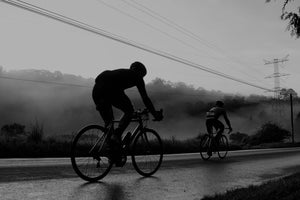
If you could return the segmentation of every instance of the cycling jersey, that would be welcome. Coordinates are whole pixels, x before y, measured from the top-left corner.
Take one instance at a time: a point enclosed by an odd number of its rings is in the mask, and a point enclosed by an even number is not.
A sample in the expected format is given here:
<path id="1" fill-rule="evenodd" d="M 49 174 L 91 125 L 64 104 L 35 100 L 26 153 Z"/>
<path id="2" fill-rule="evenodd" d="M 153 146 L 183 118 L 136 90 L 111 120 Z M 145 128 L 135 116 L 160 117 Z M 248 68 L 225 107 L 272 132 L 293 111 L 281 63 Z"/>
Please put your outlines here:
<path id="1" fill-rule="evenodd" d="M 214 107 L 210 109 L 206 114 L 206 119 L 217 119 L 222 115 L 226 115 L 226 110 L 224 108 L 218 107 Z"/>
<path id="2" fill-rule="evenodd" d="M 139 87 L 137 88 L 143 92 L 144 92 L 145 88 L 145 83 L 144 85 L 143 77 L 139 76 L 133 71 L 129 69 L 116 69 L 118 70 L 114 70 L 108 71 L 110 70 L 105 71 L 100 74 L 99 74 L 95 80 L 96 84 L 104 86 L 103 87 L 103 89 L 114 92 L 123 91 L 126 89 L 136 86 Z"/>
<path id="3" fill-rule="evenodd" d="M 220 121 L 217 119 L 221 116 L 223 116 L 228 127 L 231 127 L 231 125 L 226 113 L 226 111 L 223 107 L 217 106 L 216 106 L 212 108 L 206 113 L 206 125 L 208 133 L 210 133 L 211 135 L 213 127 L 217 130 L 217 135 L 220 135 L 224 130 L 224 124 Z"/>
<path id="4" fill-rule="evenodd" d="M 124 90 L 136 86 L 141 96 L 144 103 L 149 110 L 153 116 L 156 116 L 156 112 L 152 103 L 146 92 L 145 85 L 144 81 L 142 76 L 141 76 L 133 70 L 129 69 L 119 69 L 115 70 L 108 70 L 103 72 L 97 76 L 93 90 L 92 95 L 94 101 L 96 105 L 96 108 L 100 113 L 104 121 L 106 126 L 114 119 L 113 114 L 112 105 L 125 113 L 121 120 L 122 122 L 119 123 L 119 126 L 122 131 L 126 128 L 130 121 L 132 114 L 134 110 L 131 102 L 127 95 L 125 94 Z"/>

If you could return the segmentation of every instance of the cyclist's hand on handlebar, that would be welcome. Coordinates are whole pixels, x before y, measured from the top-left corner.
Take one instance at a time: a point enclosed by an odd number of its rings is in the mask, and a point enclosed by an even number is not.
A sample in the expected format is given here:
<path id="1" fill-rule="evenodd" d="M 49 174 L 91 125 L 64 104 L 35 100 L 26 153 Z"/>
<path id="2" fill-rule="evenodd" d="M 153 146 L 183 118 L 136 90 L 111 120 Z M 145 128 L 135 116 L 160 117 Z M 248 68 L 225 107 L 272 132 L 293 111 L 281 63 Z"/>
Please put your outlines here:
<path id="1" fill-rule="evenodd" d="M 161 121 L 163 118 L 163 110 L 162 109 L 158 111 L 155 111 L 154 115 L 152 116 L 154 116 L 154 120 L 152 121 Z"/>

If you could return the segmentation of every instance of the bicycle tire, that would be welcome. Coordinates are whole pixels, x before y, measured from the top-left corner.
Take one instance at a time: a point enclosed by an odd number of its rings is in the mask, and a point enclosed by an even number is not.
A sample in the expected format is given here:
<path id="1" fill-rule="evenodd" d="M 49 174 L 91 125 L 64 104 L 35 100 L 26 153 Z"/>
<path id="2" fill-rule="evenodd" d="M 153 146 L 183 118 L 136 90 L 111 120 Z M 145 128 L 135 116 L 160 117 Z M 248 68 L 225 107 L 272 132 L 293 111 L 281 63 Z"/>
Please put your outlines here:
<path id="1" fill-rule="evenodd" d="M 132 155 L 131 153 L 132 161 L 133 165 L 136 171 L 141 175 L 147 177 L 153 175 L 159 168 L 162 162 L 163 158 L 163 146 L 162 141 L 158 133 L 154 130 L 145 128 L 136 136 L 133 142 L 132 149 Z"/>
<path id="2" fill-rule="evenodd" d="M 101 141 L 97 142 L 98 139 L 107 140 L 105 136 L 105 130 L 102 126 L 96 125 L 88 125 L 80 130 L 74 139 L 72 143 L 71 150 L 71 160 L 72 166 L 77 175 L 83 179 L 87 181 L 92 182 L 99 180 L 106 176 L 112 167 L 113 163 L 108 159 L 108 154 L 106 141 Z M 102 151 L 98 152 L 98 150 L 103 143 Z M 95 149 L 93 153 L 92 149 Z"/>
<path id="3" fill-rule="evenodd" d="M 218 155 L 220 159 L 224 159 L 226 156 L 228 152 L 228 140 L 226 136 L 225 135 L 221 135 L 220 139 L 219 137 L 218 148 Z"/>
<path id="4" fill-rule="evenodd" d="M 211 156 L 212 155 L 208 155 L 208 151 L 211 147 L 211 136 L 210 138 L 208 134 L 206 134 L 201 138 L 200 143 L 200 154 L 202 159 L 205 160 L 209 160 Z"/>

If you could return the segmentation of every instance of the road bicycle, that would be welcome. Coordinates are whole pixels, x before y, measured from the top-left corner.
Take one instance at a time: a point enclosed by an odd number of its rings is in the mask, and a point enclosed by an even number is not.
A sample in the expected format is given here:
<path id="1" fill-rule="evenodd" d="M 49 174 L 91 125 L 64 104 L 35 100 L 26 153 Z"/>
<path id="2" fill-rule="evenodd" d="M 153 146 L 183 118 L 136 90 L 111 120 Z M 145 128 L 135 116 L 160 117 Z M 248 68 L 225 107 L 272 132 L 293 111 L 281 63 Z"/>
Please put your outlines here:
<path id="1" fill-rule="evenodd" d="M 71 148 L 71 160 L 72 166 L 77 175 L 83 179 L 90 182 L 98 181 L 106 176 L 111 169 L 114 163 L 111 156 L 112 154 L 111 136 L 113 132 L 115 124 L 121 122 L 118 120 L 113 120 L 110 125 L 106 128 L 99 125 L 89 125 L 81 129 L 74 138 Z M 121 148 L 122 166 L 124 166 L 127 160 L 127 155 L 131 155 L 131 160 L 135 170 L 141 175 L 146 177 L 154 174 L 159 168 L 163 159 L 163 146 L 162 141 L 159 135 L 155 130 L 147 128 L 147 122 L 149 119 L 149 111 L 145 109 L 135 111 L 131 122 L 136 122 L 137 124 L 133 130 L 132 133 L 128 132 L 125 137 L 123 137 L 121 144 Z"/>
<path id="2" fill-rule="evenodd" d="M 212 153 L 217 153 L 219 158 L 223 160 L 226 156 L 228 152 L 228 140 L 226 136 L 222 133 L 217 142 L 216 137 L 216 130 L 215 130 L 210 134 L 206 134 L 201 138 L 200 143 L 200 154 L 203 160 L 208 160 L 212 155 Z M 230 134 L 231 130 L 229 128 L 225 128 L 225 129 L 229 129 L 228 130 L 227 134 Z"/>

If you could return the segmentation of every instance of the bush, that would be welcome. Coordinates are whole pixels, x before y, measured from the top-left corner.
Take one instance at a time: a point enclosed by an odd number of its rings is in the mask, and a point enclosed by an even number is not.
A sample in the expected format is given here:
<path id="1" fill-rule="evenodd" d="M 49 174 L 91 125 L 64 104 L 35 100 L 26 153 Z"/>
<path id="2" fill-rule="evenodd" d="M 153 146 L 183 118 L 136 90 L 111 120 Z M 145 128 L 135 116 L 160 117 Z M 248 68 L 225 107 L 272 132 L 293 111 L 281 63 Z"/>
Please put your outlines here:
<path id="1" fill-rule="evenodd" d="M 290 132 L 288 130 L 284 129 L 275 123 L 269 122 L 265 124 L 257 131 L 257 133 L 251 137 L 249 143 L 252 145 L 256 145 L 264 143 L 281 142 L 290 136 Z"/>
<path id="2" fill-rule="evenodd" d="M 38 143 L 42 141 L 44 133 L 43 126 L 38 123 L 38 121 L 36 121 L 31 127 L 31 131 L 30 131 L 27 139 L 29 142 L 33 142 Z"/>
<path id="3" fill-rule="evenodd" d="M 14 124 L 9 124 L 2 126 L 1 131 L 0 137 L 0 141 L 4 141 L 8 142 L 12 141 L 12 142 L 16 143 L 20 141 L 24 140 L 24 138 L 26 138 L 25 126 L 17 123 L 12 123 Z"/>
<path id="4" fill-rule="evenodd" d="M 244 144 L 248 142 L 250 137 L 247 134 L 243 133 L 238 132 L 230 134 L 229 138 L 233 143 L 238 144 Z"/>
<path id="5" fill-rule="evenodd" d="M 25 134 L 25 126 L 20 124 L 15 123 L 8 125 L 4 125 L 1 129 L 1 135 L 7 136 L 9 137 L 23 135 Z"/>

